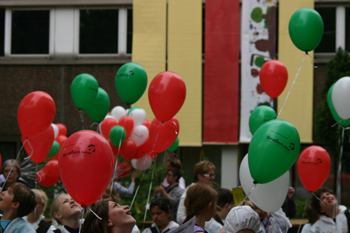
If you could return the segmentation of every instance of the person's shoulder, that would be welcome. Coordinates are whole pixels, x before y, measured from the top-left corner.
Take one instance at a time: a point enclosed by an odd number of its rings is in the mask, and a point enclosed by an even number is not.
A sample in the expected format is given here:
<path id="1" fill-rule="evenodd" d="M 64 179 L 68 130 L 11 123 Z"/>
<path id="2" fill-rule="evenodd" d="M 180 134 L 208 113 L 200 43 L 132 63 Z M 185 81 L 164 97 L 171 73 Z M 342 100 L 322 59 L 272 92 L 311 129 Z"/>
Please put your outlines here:
<path id="1" fill-rule="evenodd" d="M 179 224 L 173 221 L 170 221 L 168 225 L 168 228 L 171 229 L 179 227 Z"/>
<path id="2" fill-rule="evenodd" d="M 36 232 L 30 223 L 29 223 L 22 218 L 18 217 L 11 221 L 7 227 L 5 232 L 18 233 L 34 233 Z"/>
<path id="3" fill-rule="evenodd" d="M 150 228 L 146 228 L 142 233 L 151 233 L 151 229 Z"/>

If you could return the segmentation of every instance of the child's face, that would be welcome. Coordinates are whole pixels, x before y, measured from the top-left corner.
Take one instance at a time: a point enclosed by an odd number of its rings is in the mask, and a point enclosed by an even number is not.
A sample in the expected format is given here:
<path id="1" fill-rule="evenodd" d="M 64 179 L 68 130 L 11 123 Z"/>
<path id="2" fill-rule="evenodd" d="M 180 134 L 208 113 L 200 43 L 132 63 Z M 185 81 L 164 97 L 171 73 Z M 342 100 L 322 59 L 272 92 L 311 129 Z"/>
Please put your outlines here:
<path id="1" fill-rule="evenodd" d="M 6 190 L 8 191 L 4 191 L 0 193 L 0 209 L 4 211 L 5 213 L 12 208 L 13 204 L 14 204 L 13 202 L 14 194 L 13 194 L 11 189 Z"/>
<path id="2" fill-rule="evenodd" d="M 334 205 L 335 207 L 338 203 L 338 202 L 334 195 L 328 192 L 325 192 L 321 194 L 320 199 L 320 211 L 323 212 L 329 211 L 333 211 Z"/>
<path id="3" fill-rule="evenodd" d="M 66 194 L 63 194 L 58 197 L 59 199 L 60 206 L 59 207 L 59 218 L 64 219 L 68 219 L 74 216 L 80 216 L 81 214 L 81 206 L 72 199 L 70 195 Z"/>
<path id="4" fill-rule="evenodd" d="M 151 210 L 152 218 L 153 222 L 161 229 L 165 228 L 169 223 L 170 212 L 170 210 L 168 214 L 164 211 L 159 208 L 158 206 L 153 206 Z"/>
<path id="5" fill-rule="evenodd" d="M 128 206 L 121 206 L 115 202 L 109 201 L 108 204 L 109 205 L 108 218 L 109 226 L 113 226 L 130 225 L 134 226 L 136 222 L 134 218 L 132 216 Z"/>

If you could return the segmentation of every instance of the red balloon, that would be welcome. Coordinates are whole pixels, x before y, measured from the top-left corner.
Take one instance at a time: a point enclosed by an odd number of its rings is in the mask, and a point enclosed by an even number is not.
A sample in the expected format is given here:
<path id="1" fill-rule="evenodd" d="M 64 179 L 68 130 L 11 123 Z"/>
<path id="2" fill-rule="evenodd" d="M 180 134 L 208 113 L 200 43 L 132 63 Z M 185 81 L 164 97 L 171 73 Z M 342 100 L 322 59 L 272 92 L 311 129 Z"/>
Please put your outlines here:
<path id="1" fill-rule="evenodd" d="M 122 163 L 118 163 L 116 173 L 118 178 L 124 178 L 128 176 L 130 174 L 131 168 L 130 164 L 128 162 L 124 162 Z"/>
<path id="2" fill-rule="evenodd" d="M 58 161 L 60 177 L 66 189 L 73 199 L 78 203 L 85 206 L 93 204 L 103 194 L 109 183 L 113 174 L 114 165 L 113 164 L 113 152 L 107 140 L 101 135 L 96 132 L 88 130 L 82 130 L 75 133 L 68 138 L 61 149 Z"/>
<path id="3" fill-rule="evenodd" d="M 55 105 L 54 101 L 50 95 L 44 92 L 40 91 L 35 91 L 30 93 L 22 99 L 18 109 L 17 118 L 19 127 L 22 134 L 26 137 L 33 137 L 37 135 L 42 132 L 50 126 L 54 119 L 56 111 Z"/>
<path id="4" fill-rule="evenodd" d="M 180 109 L 185 101 L 186 93 L 186 87 L 184 82 L 181 77 L 177 74 L 169 71 L 165 71 L 155 76 L 150 84 L 148 92 L 149 102 L 152 110 L 156 118 L 161 121 L 164 122 L 171 120 Z"/>
<path id="5" fill-rule="evenodd" d="M 127 116 L 123 116 L 119 119 L 118 124 L 119 125 L 123 127 L 125 129 L 126 133 L 126 138 L 129 138 L 133 131 L 134 126 L 134 122 L 133 118 L 130 118 L 132 117 L 125 115 Z"/>
<path id="6" fill-rule="evenodd" d="M 300 155 L 297 164 L 297 168 L 300 179 L 303 185 L 308 191 L 313 192 L 321 187 L 328 177 L 331 167 L 331 160 L 327 151 L 323 148 L 319 146 L 308 146 Z"/>
<path id="7" fill-rule="evenodd" d="M 166 150 L 167 148 L 173 144 L 178 136 L 179 132 L 179 123 L 178 121 L 174 116 L 171 120 L 164 123 L 160 122 L 156 117 L 152 122 L 152 123 L 150 127 L 149 134 L 150 143 L 152 148 L 152 152 L 156 152 L 159 153 Z"/>
<path id="8" fill-rule="evenodd" d="M 51 176 L 59 176 L 58 161 L 56 160 L 51 160 L 46 163 L 44 168 L 46 169 L 48 175 L 49 174 Z"/>
<path id="9" fill-rule="evenodd" d="M 277 98 L 283 91 L 284 90 L 288 80 L 288 73 L 286 68 L 284 64 L 281 62 L 277 60 L 270 60 L 266 62 L 265 62 L 261 68 L 259 75 L 261 85 L 263 89 L 267 95 L 273 98 Z"/>
<path id="10" fill-rule="evenodd" d="M 125 139 L 125 141 L 121 144 L 120 149 L 120 153 L 122 157 L 125 161 L 129 161 L 134 158 L 137 152 L 137 148 L 136 144 L 133 140 L 129 139 Z"/>
<path id="11" fill-rule="evenodd" d="M 112 142 L 109 141 L 109 145 L 110 145 L 113 152 L 114 157 L 115 156 L 119 156 L 118 155 L 120 152 L 119 147 L 115 147 L 112 143 Z"/>
<path id="12" fill-rule="evenodd" d="M 61 149 L 64 143 L 67 139 L 67 137 L 63 135 L 58 135 L 55 140 L 59 143 L 60 147 Z"/>
<path id="13" fill-rule="evenodd" d="M 60 123 L 56 123 L 56 127 L 57 126 L 59 130 L 58 135 L 61 135 L 66 136 L 67 134 L 67 129 L 65 125 Z"/>
<path id="14" fill-rule="evenodd" d="M 46 187 L 49 187 L 58 183 L 60 178 L 58 177 L 60 176 L 50 176 L 52 175 L 48 174 L 47 169 L 46 170 L 45 167 L 41 169 L 36 173 L 36 178 L 39 184 Z"/>
<path id="15" fill-rule="evenodd" d="M 111 117 L 107 117 L 109 118 L 105 118 L 100 124 L 101 135 L 102 134 L 108 141 L 110 138 L 109 133 L 112 127 L 117 125 L 117 121 L 113 118 Z"/>
<path id="16" fill-rule="evenodd" d="M 50 151 L 54 141 L 54 131 L 52 127 L 50 126 L 43 132 L 33 137 L 30 137 L 26 139 L 29 140 L 25 142 L 26 138 L 23 134 L 21 138 L 25 150 L 30 157 L 34 162 L 39 163 L 47 159 L 46 158 L 46 157 Z"/>
<path id="17" fill-rule="evenodd" d="M 151 120 L 144 120 L 143 125 L 144 125 L 149 129 L 152 122 Z"/>

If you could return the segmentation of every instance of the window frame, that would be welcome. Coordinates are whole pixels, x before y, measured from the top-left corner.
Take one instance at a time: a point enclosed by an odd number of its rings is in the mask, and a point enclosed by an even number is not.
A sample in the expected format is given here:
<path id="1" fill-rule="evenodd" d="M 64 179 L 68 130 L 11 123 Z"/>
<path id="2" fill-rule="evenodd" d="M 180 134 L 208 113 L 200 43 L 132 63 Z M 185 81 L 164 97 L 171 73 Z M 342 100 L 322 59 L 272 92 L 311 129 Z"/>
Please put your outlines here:
<path id="1" fill-rule="evenodd" d="M 5 11 L 5 28 L 4 49 L 4 57 L 11 58 L 19 58 L 23 59 L 28 58 L 51 58 L 54 50 L 54 26 L 55 24 L 54 9 L 48 8 L 6 8 Z M 12 12 L 15 11 L 39 11 L 37 10 L 48 11 L 49 11 L 49 53 L 47 54 L 12 54 L 11 52 L 12 34 Z"/>

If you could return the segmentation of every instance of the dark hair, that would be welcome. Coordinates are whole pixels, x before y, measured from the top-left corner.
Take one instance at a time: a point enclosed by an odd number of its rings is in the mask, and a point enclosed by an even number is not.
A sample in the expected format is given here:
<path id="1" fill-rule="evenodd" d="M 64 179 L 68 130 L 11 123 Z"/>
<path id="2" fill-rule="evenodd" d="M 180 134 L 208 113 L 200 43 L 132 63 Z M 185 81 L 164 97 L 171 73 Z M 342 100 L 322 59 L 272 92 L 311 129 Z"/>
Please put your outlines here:
<path id="1" fill-rule="evenodd" d="M 102 233 L 109 232 L 108 225 L 108 214 L 109 208 L 108 201 L 103 201 L 96 205 L 91 210 L 103 220 L 100 220 L 91 212 L 90 211 L 85 219 L 82 229 L 82 233 Z"/>
<path id="2" fill-rule="evenodd" d="M 318 213 L 314 210 L 310 204 L 309 204 L 306 209 L 306 213 L 310 224 L 314 224 L 319 218 L 319 217 Z"/>
<path id="3" fill-rule="evenodd" d="M 33 211 L 37 203 L 34 192 L 28 187 L 26 185 L 17 182 L 13 184 L 9 187 L 8 191 L 13 193 L 14 197 L 12 202 L 19 202 L 19 206 L 17 212 L 17 217 L 22 217 L 27 215 Z"/>
<path id="4" fill-rule="evenodd" d="M 180 170 L 176 168 L 170 168 L 172 169 L 168 169 L 167 172 L 171 171 L 173 173 L 173 177 L 177 177 L 176 182 L 179 182 L 179 178 L 180 179 L 182 175 Z"/>
<path id="5" fill-rule="evenodd" d="M 186 208 L 186 217 L 185 222 L 192 218 L 194 216 L 200 213 L 211 203 L 213 204 L 213 209 L 216 205 L 217 199 L 218 197 L 217 193 L 212 187 L 203 184 L 197 183 L 189 188 L 187 191 L 186 196 L 184 203 L 184 205 Z"/>
<path id="6" fill-rule="evenodd" d="M 234 202 L 232 191 L 228 189 L 222 188 L 221 188 L 217 190 L 218 196 L 217 206 L 221 208 L 220 209 L 224 207 L 226 203 L 231 204 L 233 202 Z"/>
<path id="7" fill-rule="evenodd" d="M 207 161 L 202 161 L 195 164 L 194 169 L 194 182 L 198 182 L 198 175 L 201 175 L 206 173 L 210 170 L 214 170 L 216 169 L 215 165 L 211 162 Z"/>
<path id="8" fill-rule="evenodd" d="M 168 199 L 164 197 L 159 197 L 157 198 L 152 200 L 150 205 L 150 209 L 151 209 L 156 206 L 163 211 L 168 214 L 169 213 L 171 212 L 170 202 L 169 199 Z"/>
<path id="9" fill-rule="evenodd" d="M 174 158 L 170 159 L 170 158 L 166 161 L 170 162 L 170 166 L 173 168 L 176 168 L 180 170 L 182 168 L 182 164 L 180 160 L 178 158 Z"/>
<path id="10" fill-rule="evenodd" d="M 317 212 L 321 214 L 325 214 L 320 212 L 321 207 L 320 204 L 320 198 L 322 194 L 327 192 L 333 195 L 335 195 L 334 194 L 333 190 L 332 190 L 327 187 L 321 187 L 321 188 L 315 191 L 314 193 L 315 194 L 311 196 L 310 204 L 313 209 Z"/>

